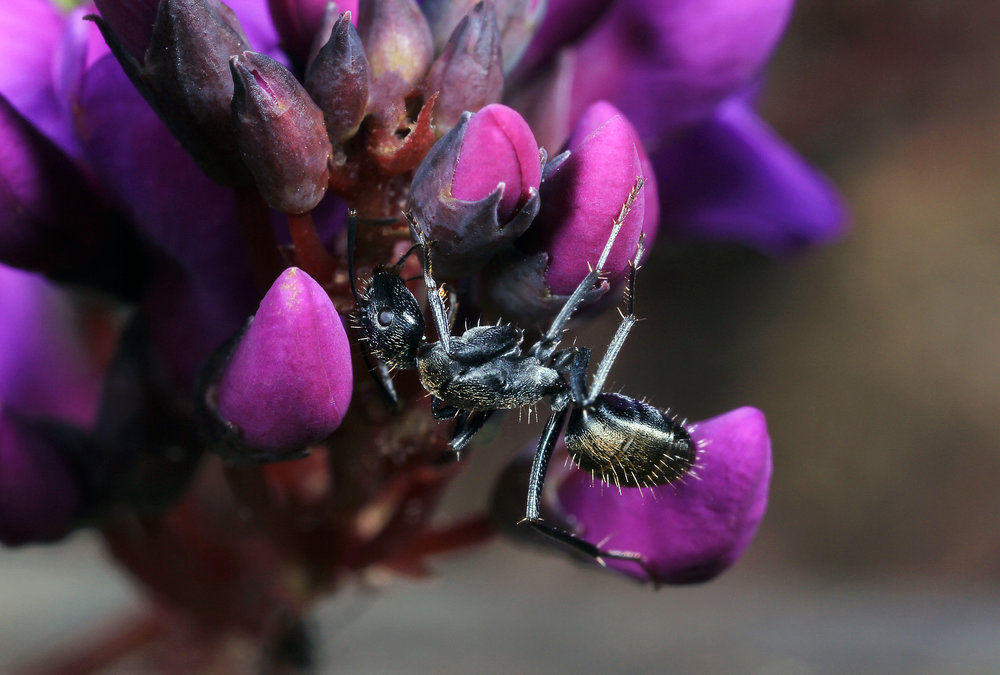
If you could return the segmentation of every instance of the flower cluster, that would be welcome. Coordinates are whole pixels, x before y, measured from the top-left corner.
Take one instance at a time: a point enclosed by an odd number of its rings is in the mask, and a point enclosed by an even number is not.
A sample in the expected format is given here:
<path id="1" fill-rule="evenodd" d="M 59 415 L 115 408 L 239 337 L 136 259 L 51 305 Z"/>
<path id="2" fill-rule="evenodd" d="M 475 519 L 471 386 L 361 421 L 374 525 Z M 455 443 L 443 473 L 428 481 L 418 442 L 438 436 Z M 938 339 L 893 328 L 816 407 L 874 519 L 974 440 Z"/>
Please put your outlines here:
<path id="1" fill-rule="evenodd" d="M 586 0 L 345 0 L 335 4 L 319 0 L 98 0 L 66 12 L 47 0 L 7 0 L 0 12 L 0 522 L 0 541 L 9 546 L 58 540 L 80 526 L 96 527 L 114 556 L 164 605 L 201 629 L 240 631 L 275 645 L 295 631 L 308 604 L 350 575 L 375 565 L 409 574 L 424 573 L 426 555 L 476 543 L 494 532 L 494 518 L 511 519 L 508 494 L 523 500 L 526 476 L 517 460 L 497 483 L 494 513 L 445 526 L 430 525 L 436 500 L 462 464 L 443 461 L 449 426 L 435 422 L 416 376 L 397 374 L 398 410 L 386 406 L 362 345 L 344 320 L 354 308 L 353 286 L 412 247 L 405 210 L 433 241 L 434 277 L 457 292 L 459 320 L 504 318 L 530 333 L 545 326 L 600 255 L 612 223 L 638 180 L 643 182 L 607 260 L 605 279 L 587 294 L 590 305 L 619 288 L 638 246 L 695 238 L 736 241 L 776 256 L 837 236 L 844 218 L 833 190 L 755 115 L 751 99 L 763 66 L 787 20 L 792 0 Z M 770 442 L 762 413 L 744 408 L 686 427 L 701 450 L 690 478 L 650 491 L 603 489 L 578 470 L 552 476 L 545 517 L 589 539 L 642 555 L 648 566 L 610 561 L 617 572 L 661 584 L 711 579 L 741 555 L 763 515 L 770 475 Z M 347 209 L 357 213 L 358 235 L 348 247 Z"/>

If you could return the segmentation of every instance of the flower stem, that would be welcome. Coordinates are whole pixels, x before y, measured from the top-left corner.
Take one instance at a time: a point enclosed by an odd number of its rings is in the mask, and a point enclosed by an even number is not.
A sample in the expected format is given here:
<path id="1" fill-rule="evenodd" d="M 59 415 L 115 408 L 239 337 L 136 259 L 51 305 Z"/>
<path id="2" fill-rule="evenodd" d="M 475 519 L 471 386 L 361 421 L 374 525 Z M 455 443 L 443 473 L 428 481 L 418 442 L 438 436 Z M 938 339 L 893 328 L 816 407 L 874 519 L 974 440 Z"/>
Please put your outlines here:
<path id="1" fill-rule="evenodd" d="M 278 245 L 268 219 L 268 208 L 256 188 L 236 188 L 235 196 L 241 229 L 257 286 L 262 295 L 267 291 L 286 266 L 280 255 Z"/>
<path id="2" fill-rule="evenodd" d="M 335 261 L 320 241 L 311 213 L 307 212 L 302 214 L 288 214 L 289 229 L 299 264 L 312 278 L 322 285 L 329 284 L 333 277 L 336 269 Z"/>

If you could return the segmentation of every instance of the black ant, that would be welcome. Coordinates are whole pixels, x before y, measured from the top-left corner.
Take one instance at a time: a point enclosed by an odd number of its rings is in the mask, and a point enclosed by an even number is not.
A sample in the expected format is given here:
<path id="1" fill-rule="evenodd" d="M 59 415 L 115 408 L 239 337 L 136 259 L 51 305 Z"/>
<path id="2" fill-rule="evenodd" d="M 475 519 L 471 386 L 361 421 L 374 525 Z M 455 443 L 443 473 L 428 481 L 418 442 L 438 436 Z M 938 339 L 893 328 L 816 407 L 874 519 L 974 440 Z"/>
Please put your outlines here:
<path id="1" fill-rule="evenodd" d="M 460 336 L 451 334 L 451 321 L 445 306 L 444 292 L 433 279 L 431 256 L 433 245 L 410 213 L 405 213 L 415 244 L 394 266 L 376 268 L 362 293 L 356 290 L 352 260 L 349 269 L 359 325 L 369 349 L 381 362 L 375 367 L 368 363 L 386 399 L 393 404 L 397 401 L 387 367 L 418 370 L 422 386 L 431 394 L 434 418 L 456 420 L 450 446 L 456 457 L 496 410 L 532 405 L 547 398 L 552 410 L 539 440 L 530 475 L 524 523 L 603 564 L 602 557 L 634 561 L 650 571 L 638 553 L 605 550 L 572 534 L 543 523 L 539 512 L 546 470 L 564 424 L 566 449 L 576 465 L 611 485 L 638 488 L 668 484 L 689 473 L 695 461 L 696 446 L 686 428 L 672 416 L 646 403 L 622 394 L 603 392 L 604 383 L 636 319 L 634 312 L 634 279 L 643 248 L 642 236 L 629 266 L 625 294 L 626 310 L 588 388 L 586 381 L 591 351 L 584 347 L 558 348 L 567 324 L 599 279 L 616 238 L 643 182 L 638 180 L 620 211 L 596 266 L 582 279 L 542 337 L 527 349 L 522 351 L 523 331 L 507 324 L 470 327 Z M 437 342 L 426 341 L 423 312 L 398 272 L 409 254 L 418 247 L 423 252 L 423 272 L 430 312 L 438 334 Z M 355 224 L 352 214 L 348 246 L 352 256 Z"/>

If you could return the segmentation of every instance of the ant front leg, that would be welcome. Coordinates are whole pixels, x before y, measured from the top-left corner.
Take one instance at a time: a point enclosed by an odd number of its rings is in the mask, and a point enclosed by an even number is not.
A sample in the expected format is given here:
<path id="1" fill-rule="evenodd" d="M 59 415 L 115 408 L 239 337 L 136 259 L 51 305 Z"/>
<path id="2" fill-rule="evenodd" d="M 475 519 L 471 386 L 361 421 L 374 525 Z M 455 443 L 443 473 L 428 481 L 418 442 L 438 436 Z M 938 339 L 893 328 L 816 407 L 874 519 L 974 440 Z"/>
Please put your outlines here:
<path id="1" fill-rule="evenodd" d="M 438 333 L 438 339 L 446 352 L 451 355 L 450 342 L 450 326 L 447 312 L 442 295 L 442 290 L 438 286 L 432 275 L 431 257 L 430 253 L 431 245 L 421 227 L 410 212 L 403 213 L 410 226 L 411 235 L 422 249 L 423 257 L 423 273 L 430 311 Z"/>
<path id="2" fill-rule="evenodd" d="M 527 523 L 537 531 L 554 540 L 568 546 L 578 553 L 594 560 L 602 566 L 606 566 L 605 560 L 610 559 L 628 561 L 640 565 L 649 580 L 654 580 L 651 568 L 643 556 L 639 553 L 604 549 L 583 539 L 572 533 L 549 525 L 542 521 L 540 509 L 545 477 L 557 440 L 560 434 L 568 412 L 567 406 L 553 412 L 546 424 L 536 452 L 530 473 L 525 517 L 519 523 Z"/>
<path id="3" fill-rule="evenodd" d="M 360 349 L 366 367 L 375 382 L 380 395 L 387 408 L 396 413 L 399 409 L 399 397 L 397 393 L 388 367 L 381 361 L 373 357 L 363 343 L 363 337 Z M 347 256 L 349 284 L 357 308 L 362 307 L 363 301 L 357 288 L 355 269 L 355 255 L 358 220 L 357 213 L 353 208 L 348 212 L 347 233 Z"/>
<path id="4" fill-rule="evenodd" d="M 619 214 L 613 223 L 609 237 L 596 265 L 581 281 L 567 300 L 543 337 L 532 348 L 531 353 L 544 363 L 551 357 L 558 347 L 567 324 L 583 302 L 586 295 L 600 278 L 615 241 L 644 183 L 643 178 L 638 178 L 622 207 Z"/>

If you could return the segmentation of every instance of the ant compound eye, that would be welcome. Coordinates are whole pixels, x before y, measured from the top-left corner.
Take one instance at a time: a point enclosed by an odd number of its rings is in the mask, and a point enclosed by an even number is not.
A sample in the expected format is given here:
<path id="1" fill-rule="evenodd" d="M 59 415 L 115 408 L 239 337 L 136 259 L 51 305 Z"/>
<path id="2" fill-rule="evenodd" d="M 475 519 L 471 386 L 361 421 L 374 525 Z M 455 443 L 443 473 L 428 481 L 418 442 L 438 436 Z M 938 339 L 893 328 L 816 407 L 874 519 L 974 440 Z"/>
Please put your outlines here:
<path id="1" fill-rule="evenodd" d="M 394 319 L 394 313 L 390 310 L 383 310 L 378 313 L 377 320 L 381 327 L 387 327 L 391 325 Z"/>

